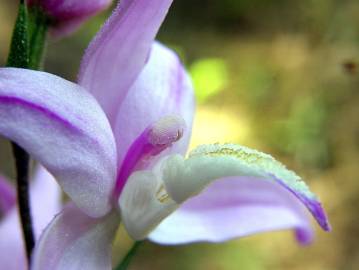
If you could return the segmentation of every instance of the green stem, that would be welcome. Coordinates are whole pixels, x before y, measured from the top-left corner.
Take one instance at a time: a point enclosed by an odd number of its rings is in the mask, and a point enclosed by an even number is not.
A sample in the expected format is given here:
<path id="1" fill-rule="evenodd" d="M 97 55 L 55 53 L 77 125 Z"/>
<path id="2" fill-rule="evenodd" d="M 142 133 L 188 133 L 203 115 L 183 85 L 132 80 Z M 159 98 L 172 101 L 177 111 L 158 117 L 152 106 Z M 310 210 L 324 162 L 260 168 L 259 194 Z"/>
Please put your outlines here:
<path id="1" fill-rule="evenodd" d="M 41 21 L 35 20 L 35 24 L 29 32 L 29 17 L 27 7 L 24 0 L 20 0 L 18 15 L 15 24 L 8 58 L 6 66 L 10 67 L 39 69 L 46 36 L 47 25 L 45 21 Z M 25 243 L 27 259 L 30 265 L 32 251 L 35 244 L 31 214 L 29 194 L 29 164 L 30 158 L 27 152 L 15 143 L 12 143 L 13 152 L 15 160 L 16 170 L 17 192 L 17 196 L 20 220 Z"/>
<path id="2" fill-rule="evenodd" d="M 28 15 L 26 5 L 20 3 L 17 20 L 16 20 L 14 29 L 8 58 L 7 63 L 7 67 L 29 68 L 29 48 L 28 25 Z"/>
<path id="3" fill-rule="evenodd" d="M 25 242 L 26 252 L 29 263 L 30 262 L 32 251 L 35 244 L 35 240 L 33 230 L 33 225 L 32 221 L 30 205 L 29 200 L 29 181 L 28 183 L 29 175 L 29 164 L 30 158 L 26 151 L 19 146 L 15 143 L 12 143 L 13 155 L 14 153 L 16 168 L 17 192 L 18 196 L 17 196 L 19 212 L 21 222 L 22 230 Z"/>
<path id="4" fill-rule="evenodd" d="M 31 254 L 35 243 L 31 215 L 29 200 L 29 189 L 28 185 L 29 167 L 29 155 L 19 146 L 15 143 L 12 143 L 13 153 L 15 158 L 17 189 L 17 196 L 19 211 L 19 213 L 23 234 L 25 241 L 26 252 L 29 263 L 31 258 Z M 13 33 L 7 64 L 8 67 L 29 68 L 29 48 L 28 25 L 28 17 L 27 8 L 23 1 L 20 2 L 19 10 Z"/>
<path id="5" fill-rule="evenodd" d="M 29 64 L 31 69 L 37 69 L 35 70 L 43 69 L 43 57 L 45 49 L 46 40 L 49 21 L 48 17 L 44 13 L 40 8 L 36 7 L 29 8 L 29 37 L 30 35 L 29 42 Z"/>
<path id="6" fill-rule="evenodd" d="M 128 267 L 131 261 L 137 252 L 139 247 L 145 242 L 143 241 L 138 241 L 134 243 L 134 244 L 126 255 L 124 259 L 122 261 L 114 270 L 126 270 Z"/>

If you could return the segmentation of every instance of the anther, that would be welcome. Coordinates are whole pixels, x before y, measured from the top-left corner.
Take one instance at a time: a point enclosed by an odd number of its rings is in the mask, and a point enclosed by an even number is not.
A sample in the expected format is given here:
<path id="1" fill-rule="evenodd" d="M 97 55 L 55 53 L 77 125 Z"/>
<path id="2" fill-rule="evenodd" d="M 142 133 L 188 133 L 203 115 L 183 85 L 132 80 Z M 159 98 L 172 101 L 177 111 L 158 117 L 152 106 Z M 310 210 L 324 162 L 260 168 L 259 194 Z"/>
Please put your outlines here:
<path id="1" fill-rule="evenodd" d="M 183 135 L 185 127 L 185 123 L 182 117 L 174 115 L 170 115 L 172 116 L 167 116 L 162 118 L 152 126 L 150 131 L 148 140 L 152 145 L 157 146 L 169 146 L 173 143 L 179 140 Z"/>

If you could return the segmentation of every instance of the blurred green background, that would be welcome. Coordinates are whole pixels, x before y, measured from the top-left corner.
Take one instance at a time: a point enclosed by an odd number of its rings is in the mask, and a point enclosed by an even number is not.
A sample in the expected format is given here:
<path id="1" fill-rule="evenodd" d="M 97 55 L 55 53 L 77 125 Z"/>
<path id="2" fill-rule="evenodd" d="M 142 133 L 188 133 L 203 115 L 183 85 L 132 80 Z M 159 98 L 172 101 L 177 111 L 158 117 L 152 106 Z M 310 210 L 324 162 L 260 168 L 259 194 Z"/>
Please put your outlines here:
<path id="1" fill-rule="evenodd" d="M 318 238 L 310 247 L 299 247 L 290 232 L 268 233 L 244 238 L 221 244 L 198 244 L 176 247 L 161 247 L 147 242 L 140 250 L 130 269 L 217 269 L 230 270 L 235 269 L 252 270 L 273 269 L 310 270 L 354 270 L 359 268 L 359 69 L 359 1 L 355 0 L 191 0 L 176 0 L 157 38 L 174 49 L 180 54 L 194 80 L 198 102 L 192 144 L 220 142 L 236 142 L 270 153 L 301 175 L 321 198 L 329 215 L 334 231 L 326 234 L 314 223 Z M 71 80 L 75 80 L 81 57 L 88 43 L 109 14 L 104 13 L 91 20 L 74 35 L 65 39 L 49 41 L 46 70 Z M 5 64 L 12 29 L 16 14 L 16 1 L 0 0 L 0 66 Z M 7 141 L 1 140 L 0 145 L 0 170 L 11 177 L 13 173 L 10 151 Z"/>

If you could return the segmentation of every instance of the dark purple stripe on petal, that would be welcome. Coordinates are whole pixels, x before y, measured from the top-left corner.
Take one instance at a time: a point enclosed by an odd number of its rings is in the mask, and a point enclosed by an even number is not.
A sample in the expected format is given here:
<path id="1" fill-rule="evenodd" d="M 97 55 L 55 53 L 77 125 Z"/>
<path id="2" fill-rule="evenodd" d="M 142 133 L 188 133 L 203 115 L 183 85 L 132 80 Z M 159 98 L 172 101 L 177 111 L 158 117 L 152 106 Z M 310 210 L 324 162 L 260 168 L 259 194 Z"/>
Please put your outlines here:
<path id="1" fill-rule="evenodd" d="M 34 103 L 25 100 L 17 97 L 7 96 L 0 96 L 0 103 L 8 104 L 13 105 L 17 105 L 30 108 L 31 109 L 39 112 L 42 113 L 48 117 L 53 120 L 61 123 L 65 126 L 73 131 L 79 132 L 81 133 L 82 131 L 72 124 L 72 123 L 58 115 L 44 107 Z"/>
<path id="2" fill-rule="evenodd" d="M 297 197 L 307 208 L 312 214 L 313 216 L 321 227 L 326 231 L 330 231 L 331 229 L 328 218 L 321 204 L 316 197 L 310 198 L 304 194 L 299 191 L 295 190 L 291 187 L 289 186 L 280 179 L 274 177 L 274 178 L 278 183 L 289 191 Z"/>
<path id="3" fill-rule="evenodd" d="M 142 156 L 149 152 L 150 145 L 149 145 L 147 137 L 148 135 L 148 130 L 146 129 L 134 142 L 131 146 L 126 155 L 120 167 L 119 168 L 119 172 L 117 178 L 114 193 L 114 197 L 116 201 L 123 188 L 125 184 L 127 179 Z"/>
<path id="4" fill-rule="evenodd" d="M 94 138 L 89 137 L 88 134 L 85 134 L 86 132 L 66 119 L 64 118 L 52 111 L 43 106 L 37 104 L 17 97 L 9 96 L 0 96 L 0 103 L 12 105 L 16 105 L 29 108 L 32 110 L 39 112 L 43 114 L 50 119 L 61 124 L 65 127 L 70 131 L 80 135 L 87 135 L 87 137 L 91 142 L 92 144 L 96 145 L 100 145 L 100 143 Z M 80 117 L 82 116 L 74 116 L 80 121 L 85 121 Z"/>

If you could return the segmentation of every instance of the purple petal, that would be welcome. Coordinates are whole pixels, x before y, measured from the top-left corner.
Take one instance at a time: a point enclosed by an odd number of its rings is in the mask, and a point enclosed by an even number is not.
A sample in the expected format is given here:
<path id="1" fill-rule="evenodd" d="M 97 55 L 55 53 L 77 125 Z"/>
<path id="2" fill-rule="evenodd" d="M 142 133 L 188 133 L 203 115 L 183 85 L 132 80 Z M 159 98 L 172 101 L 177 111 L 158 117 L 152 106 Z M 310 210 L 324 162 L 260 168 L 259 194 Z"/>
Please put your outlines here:
<path id="1" fill-rule="evenodd" d="M 151 233 L 149 237 L 152 241 L 163 244 L 182 244 L 201 241 L 216 242 L 226 241 L 234 238 L 247 236 L 252 234 L 270 231 L 291 229 L 295 230 L 297 238 L 301 243 L 306 244 L 312 240 L 313 234 L 305 208 L 297 198 L 280 185 L 274 182 L 264 181 L 260 179 L 244 177 L 229 177 L 218 180 L 212 184 L 199 195 L 188 200 L 176 211 L 166 219 Z"/>
<path id="2" fill-rule="evenodd" d="M 16 203 L 16 193 L 14 188 L 10 183 L 10 182 L 0 175 L 0 218 L 10 210 Z"/>
<path id="3" fill-rule="evenodd" d="M 105 115 L 96 101 L 83 89 L 77 85 L 50 74 L 42 72 L 10 68 L 1 68 L 0 73 L 0 134 L 16 142 L 28 151 L 31 155 L 45 166 L 55 177 L 64 190 L 75 202 L 78 206 L 91 216 L 97 217 L 105 214 L 111 209 L 110 198 L 115 182 L 116 166 L 116 148 L 112 132 Z"/>
<path id="4" fill-rule="evenodd" d="M 88 18 L 105 9 L 111 4 L 112 0 L 60 0 L 62 1 L 54 0 L 27 0 L 28 6 L 40 6 L 52 20 L 53 24 L 51 25 L 53 29 L 58 34 L 67 34 L 73 31 L 82 23 Z"/>
<path id="5" fill-rule="evenodd" d="M 92 42 L 88 48 L 83 59 L 79 76 L 79 83 L 91 92 L 97 99 L 105 111 L 112 123 L 117 110 L 132 84 L 145 65 L 152 43 L 159 28 L 166 15 L 173 0 L 121 0 L 110 18 Z"/>
<path id="6" fill-rule="evenodd" d="M 46 270 L 50 269 L 65 270 L 77 270 L 86 269 L 86 270 L 111 269 L 111 244 L 119 223 L 119 217 L 114 212 L 100 219 L 95 219 L 88 216 L 78 209 L 74 205 L 70 204 L 51 222 L 42 235 L 33 255 L 33 259 L 32 270 Z"/>
<path id="7" fill-rule="evenodd" d="M 59 212 L 61 208 L 61 194 L 59 186 L 51 175 L 43 168 L 39 167 L 36 173 L 35 178 L 31 185 L 30 193 L 33 221 L 36 238 L 38 238 L 40 234 L 47 224 L 54 218 L 55 214 Z M 17 208 L 13 207 L 0 223 L 0 253 L 1 269 L 14 270 L 19 270 L 26 269 L 26 262 L 25 249 L 22 237 L 22 232 L 20 228 L 20 221 L 19 221 Z"/>
<path id="8" fill-rule="evenodd" d="M 120 147 L 118 151 L 119 168 L 121 166 L 130 148 L 140 137 L 147 128 L 166 116 L 173 115 L 177 115 L 184 119 L 186 127 L 181 139 L 171 147 L 161 153 L 161 155 L 167 155 L 173 153 L 185 153 L 187 149 L 192 130 L 192 125 L 195 107 L 192 84 L 190 79 L 183 67 L 177 56 L 170 50 L 158 43 L 153 44 L 150 56 L 149 61 L 131 88 L 128 94 L 119 108 L 114 127 L 114 132 L 117 143 Z"/>

